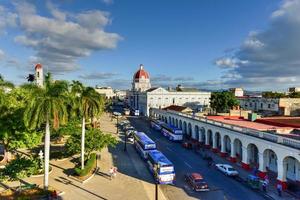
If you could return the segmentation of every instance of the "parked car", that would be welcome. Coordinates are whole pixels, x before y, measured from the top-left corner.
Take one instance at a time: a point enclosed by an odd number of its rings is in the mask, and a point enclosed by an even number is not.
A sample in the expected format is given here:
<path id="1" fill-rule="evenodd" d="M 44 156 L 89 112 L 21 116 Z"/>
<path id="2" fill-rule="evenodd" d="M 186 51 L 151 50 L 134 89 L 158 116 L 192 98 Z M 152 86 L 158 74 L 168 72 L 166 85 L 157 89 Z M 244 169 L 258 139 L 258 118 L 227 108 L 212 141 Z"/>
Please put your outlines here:
<path id="1" fill-rule="evenodd" d="M 137 131 L 135 130 L 128 130 L 127 132 L 126 130 L 127 140 L 133 143 L 134 141 L 134 139 L 133 134 Z"/>
<path id="2" fill-rule="evenodd" d="M 187 173 L 185 176 L 185 181 L 191 186 L 194 191 L 209 191 L 209 189 L 208 185 L 203 178 L 199 173 Z"/>
<path id="3" fill-rule="evenodd" d="M 221 171 L 223 173 L 228 176 L 238 176 L 238 174 L 239 174 L 237 170 L 232 167 L 231 165 L 227 164 L 216 164 L 217 169 Z"/>

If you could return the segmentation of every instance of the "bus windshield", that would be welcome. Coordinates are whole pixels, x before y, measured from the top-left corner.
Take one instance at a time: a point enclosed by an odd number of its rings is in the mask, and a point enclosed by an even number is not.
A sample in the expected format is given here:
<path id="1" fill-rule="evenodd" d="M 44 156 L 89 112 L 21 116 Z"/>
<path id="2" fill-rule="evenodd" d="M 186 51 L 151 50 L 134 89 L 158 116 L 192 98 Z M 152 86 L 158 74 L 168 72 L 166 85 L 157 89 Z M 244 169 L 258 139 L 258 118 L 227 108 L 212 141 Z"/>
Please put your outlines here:
<path id="1" fill-rule="evenodd" d="M 152 141 L 145 133 L 141 132 L 136 132 L 134 136 L 136 142 L 145 150 L 151 150 L 156 149 L 156 145 L 155 142 Z"/>

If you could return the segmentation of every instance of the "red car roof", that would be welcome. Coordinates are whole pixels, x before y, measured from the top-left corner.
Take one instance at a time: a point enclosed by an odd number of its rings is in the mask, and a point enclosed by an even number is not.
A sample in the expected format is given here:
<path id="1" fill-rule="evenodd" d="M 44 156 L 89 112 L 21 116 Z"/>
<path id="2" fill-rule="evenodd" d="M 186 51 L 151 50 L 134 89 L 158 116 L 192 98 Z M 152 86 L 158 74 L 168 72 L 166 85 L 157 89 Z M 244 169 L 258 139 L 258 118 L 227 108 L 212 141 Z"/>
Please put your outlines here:
<path id="1" fill-rule="evenodd" d="M 199 179 L 203 179 L 203 177 L 198 173 L 192 173 L 191 175 L 193 179 L 198 180 Z"/>

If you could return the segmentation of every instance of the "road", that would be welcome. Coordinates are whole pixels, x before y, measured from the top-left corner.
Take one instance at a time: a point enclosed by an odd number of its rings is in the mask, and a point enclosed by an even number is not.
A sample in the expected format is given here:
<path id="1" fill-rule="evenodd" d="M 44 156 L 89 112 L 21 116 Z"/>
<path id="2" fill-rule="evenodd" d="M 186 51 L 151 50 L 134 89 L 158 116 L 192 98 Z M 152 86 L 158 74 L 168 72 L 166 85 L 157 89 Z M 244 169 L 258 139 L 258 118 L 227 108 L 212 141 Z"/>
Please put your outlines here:
<path id="1" fill-rule="evenodd" d="M 189 150 L 187 150 L 181 147 L 180 143 L 175 143 L 168 140 L 161 133 L 150 128 L 150 124 L 145 118 L 129 117 L 128 119 L 137 130 L 145 132 L 150 138 L 156 142 L 158 150 L 165 154 L 170 161 L 175 165 L 176 181 L 174 186 L 168 185 L 160 185 L 160 187 L 166 197 L 171 200 L 180 199 L 198 199 L 217 200 L 221 199 L 236 200 L 260 200 L 264 199 L 263 197 L 242 185 L 234 179 L 225 176 L 213 168 L 208 168 L 206 162 L 200 156 Z M 209 192 L 195 192 L 188 187 L 183 178 L 186 172 L 198 172 L 203 175 L 211 189 Z"/>

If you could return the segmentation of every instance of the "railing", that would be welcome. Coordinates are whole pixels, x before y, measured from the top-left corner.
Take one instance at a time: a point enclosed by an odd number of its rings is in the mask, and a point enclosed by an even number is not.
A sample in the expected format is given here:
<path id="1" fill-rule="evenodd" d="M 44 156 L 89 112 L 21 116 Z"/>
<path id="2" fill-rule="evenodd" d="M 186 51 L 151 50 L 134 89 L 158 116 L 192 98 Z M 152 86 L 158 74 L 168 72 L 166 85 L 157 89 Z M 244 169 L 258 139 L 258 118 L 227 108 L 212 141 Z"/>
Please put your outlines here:
<path id="1" fill-rule="evenodd" d="M 282 135 L 277 135 L 273 133 L 264 132 L 253 129 L 242 127 L 241 126 L 228 124 L 210 119 L 206 119 L 206 118 L 183 113 L 174 111 L 168 111 L 152 108 L 153 112 L 158 111 L 155 113 L 166 114 L 168 113 L 181 116 L 206 123 L 221 127 L 232 130 L 237 131 L 241 133 L 266 140 L 277 143 L 287 146 L 295 148 L 300 149 L 300 139 L 295 139 L 286 137 Z"/>

